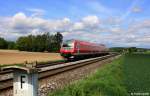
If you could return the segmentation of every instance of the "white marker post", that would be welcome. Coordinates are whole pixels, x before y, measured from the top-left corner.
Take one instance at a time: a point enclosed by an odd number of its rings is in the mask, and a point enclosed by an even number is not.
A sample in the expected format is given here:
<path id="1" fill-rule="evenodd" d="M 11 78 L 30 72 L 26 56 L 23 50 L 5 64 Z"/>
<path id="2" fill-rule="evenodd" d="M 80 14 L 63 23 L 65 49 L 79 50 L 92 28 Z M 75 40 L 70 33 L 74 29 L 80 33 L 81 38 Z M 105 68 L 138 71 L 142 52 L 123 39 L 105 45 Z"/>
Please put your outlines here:
<path id="1" fill-rule="evenodd" d="M 24 67 L 14 66 L 7 66 L 9 67 L 4 67 L 3 70 L 7 70 L 9 69 L 13 70 L 14 79 L 13 80 L 13 96 L 38 96 L 38 73 L 37 69 Z"/>

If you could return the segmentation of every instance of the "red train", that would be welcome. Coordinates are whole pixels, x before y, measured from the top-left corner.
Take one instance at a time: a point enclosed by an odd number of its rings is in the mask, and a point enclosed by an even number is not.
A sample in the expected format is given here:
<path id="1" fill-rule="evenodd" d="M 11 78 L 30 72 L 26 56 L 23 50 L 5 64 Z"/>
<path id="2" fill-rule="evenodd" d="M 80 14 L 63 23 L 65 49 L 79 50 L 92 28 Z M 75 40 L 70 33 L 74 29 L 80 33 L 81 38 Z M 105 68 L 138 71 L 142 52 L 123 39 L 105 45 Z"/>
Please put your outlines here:
<path id="1" fill-rule="evenodd" d="M 77 58 L 86 57 L 95 56 L 108 54 L 108 48 L 104 47 L 106 46 L 102 44 L 97 44 L 83 41 L 77 40 L 68 40 L 62 44 L 60 51 L 61 56 L 63 56 L 65 58 Z"/>

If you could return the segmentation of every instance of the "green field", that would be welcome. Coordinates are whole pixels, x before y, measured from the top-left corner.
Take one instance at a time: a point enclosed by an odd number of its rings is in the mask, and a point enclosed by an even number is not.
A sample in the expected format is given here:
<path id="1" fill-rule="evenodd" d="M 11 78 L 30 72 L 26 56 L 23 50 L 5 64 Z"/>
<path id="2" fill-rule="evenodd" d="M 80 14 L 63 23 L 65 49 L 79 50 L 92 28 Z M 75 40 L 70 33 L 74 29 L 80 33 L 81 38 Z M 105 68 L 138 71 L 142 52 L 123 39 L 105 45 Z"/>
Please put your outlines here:
<path id="1" fill-rule="evenodd" d="M 150 96 L 150 54 L 133 54 L 131 55 L 126 55 L 123 61 L 123 71 L 125 79 L 125 84 L 128 92 L 131 93 L 145 93 L 143 94 L 147 93 L 145 94 L 149 93 Z"/>
<path id="2" fill-rule="evenodd" d="M 63 89 L 62 90 L 58 90 L 52 93 L 49 93 L 49 96 L 131 96 L 129 95 L 136 96 L 150 96 L 150 54 L 127 54 L 129 55 L 124 55 L 118 59 L 113 61 L 112 63 L 104 65 L 103 67 L 99 69 L 93 74 L 86 78 L 82 80 L 80 80 L 71 85 L 67 86 Z"/>

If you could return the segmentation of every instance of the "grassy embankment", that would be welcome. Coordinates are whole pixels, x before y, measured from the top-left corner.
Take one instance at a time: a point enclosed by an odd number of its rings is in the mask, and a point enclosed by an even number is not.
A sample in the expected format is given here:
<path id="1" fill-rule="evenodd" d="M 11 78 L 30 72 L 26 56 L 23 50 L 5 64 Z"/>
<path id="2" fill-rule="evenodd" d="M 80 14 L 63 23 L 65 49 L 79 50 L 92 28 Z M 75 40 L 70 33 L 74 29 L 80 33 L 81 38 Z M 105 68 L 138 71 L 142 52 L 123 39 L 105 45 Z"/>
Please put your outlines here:
<path id="1" fill-rule="evenodd" d="M 109 64 L 104 65 L 104 66 L 95 72 L 96 73 L 82 80 L 80 80 L 71 85 L 67 86 L 63 89 L 61 90 L 57 90 L 56 92 L 48 94 L 50 95 L 48 96 L 127 96 L 132 94 L 130 93 L 140 93 L 138 92 L 149 94 L 150 96 L 150 69 L 149 71 L 150 65 L 150 55 L 148 54 L 133 54 L 129 55 L 125 55 Z"/>
<path id="2" fill-rule="evenodd" d="M 122 78 L 123 74 L 121 72 L 121 64 L 120 66 L 121 59 L 119 59 L 109 64 L 103 66 L 103 67 L 96 71 L 94 75 L 89 76 L 89 77 L 82 80 L 78 81 L 71 85 L 66 87 L 62 90 L 57 90 L 59 91 L 54 92 L 54 94 L 49 94 L 49 96 L 94 96 L 115 95 L 117 94 L 118 95 L 126 94 L 126 91 L 124 87 L 122 82 Z"/>

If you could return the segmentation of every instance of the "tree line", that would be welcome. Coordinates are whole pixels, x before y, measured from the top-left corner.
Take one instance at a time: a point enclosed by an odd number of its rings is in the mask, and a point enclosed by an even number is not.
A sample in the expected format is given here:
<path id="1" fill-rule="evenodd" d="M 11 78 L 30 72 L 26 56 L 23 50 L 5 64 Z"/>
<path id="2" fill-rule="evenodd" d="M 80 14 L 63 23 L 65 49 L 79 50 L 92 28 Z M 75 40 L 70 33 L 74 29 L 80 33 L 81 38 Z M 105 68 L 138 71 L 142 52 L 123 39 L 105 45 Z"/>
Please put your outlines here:
<path id="1" fill-rule="evenodd" d="M 125 53 L 130 53 L 141 52 L 145 52 L 149 51 L 149 49 L 143 48 L 129 47 L 114 47 L 110 48 L 110 51 L 114 52 Z"/>
<path id="2" fill-rule="evenodd" d="M 53 35 L 48 33 L 47 33 L 40 35 L 31 35 L 19 37 L 15 42 L 11 41 L 7 41 L 3 38 L 0 38 L 0 49 L 17 49 L 21 51 L 25 51 L 38 52 L 48 51 L 49 52 L 58 52 L 61 46 L 62 40 L 63 42 L 63 37 L 61 33 L 57 32 L 57 33 Z"/>

